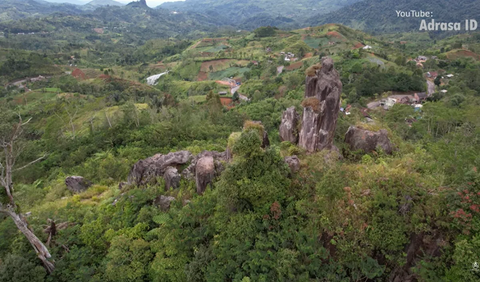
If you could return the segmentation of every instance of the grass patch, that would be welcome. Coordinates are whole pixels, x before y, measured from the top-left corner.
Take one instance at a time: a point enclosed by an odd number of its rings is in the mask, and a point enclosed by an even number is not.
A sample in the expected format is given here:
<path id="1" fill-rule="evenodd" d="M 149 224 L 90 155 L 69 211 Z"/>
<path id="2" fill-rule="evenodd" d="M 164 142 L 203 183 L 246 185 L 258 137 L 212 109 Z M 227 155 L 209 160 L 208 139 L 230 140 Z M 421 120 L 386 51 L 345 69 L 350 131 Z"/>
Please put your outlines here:
<path id="1" fill-rule="evenodd" d="M 250 69 L 246 67 L 231 67 L 221 71 L 210 73 L 209 74 L 209 79 L 212 80 L 220 80 L 227 77 L 235 77 L 242 76 L 245 72 L 250 71 Z"/>

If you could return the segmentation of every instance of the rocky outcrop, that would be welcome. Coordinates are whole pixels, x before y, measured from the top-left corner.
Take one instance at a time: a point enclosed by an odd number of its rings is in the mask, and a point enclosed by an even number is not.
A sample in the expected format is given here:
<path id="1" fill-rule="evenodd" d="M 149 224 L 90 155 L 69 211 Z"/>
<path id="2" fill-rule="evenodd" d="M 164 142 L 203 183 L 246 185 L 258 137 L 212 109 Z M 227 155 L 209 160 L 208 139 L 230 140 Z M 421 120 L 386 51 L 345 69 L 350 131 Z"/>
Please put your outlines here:
<path id="1" fill-rule="evenodd" d="M 340 97 L 342 89 L 342 85 L 339 74 L 334 68 L 333 60 L 325 56 L 322 60 L 322 64 L 321 68 L 315 71 L 315 75 L 309 75 L 306 79 L 306 85 L 303 117 L 299 140 L 299 146 L 305 149 L 309 152 L 319 151 L 332 148 L 338 115 L 340 107 Z"/>
<path id="2" fill-rule="evenodd" d="M 281 124 L 279 129 L 279 133 L 281 141 L 288 141 L 294 144 L 297 144 L 298 140 L 298 136 L 297 127 L 299 118 L 297 113 L 295 109 L 296 108 L 292 106 L 285 111 L 283 112 Z"/>
<path id="3" fill-rule="evenodd" d="M 284 159 L 285 162 L 289 167 L 292 173 L 295 173 L 299 171 L 300 169 L 300 161 L 298 157 L 296 156 L 289 156 Z"/>
<path id="4" fill-rule="evenodd" d="M 175 201 L 175 198 L 170 196 L 165 196 L 161 195 L 154 200 L 154 205 L 159 207 L 161 210 L 165 211 L 169 210 L 171 203 L 171 202 Z"/>
<path id="5" fill-rule="evenodd" d="M 345 141 L 349 146 L 352 151 L 356 151 L 361 150 L 366 153 L 371 152 L 380 148 L 387 154 L 392 154 L 393 150 L 393 146 L 390 141 L 388 137 L 388 132 L 383 129 L 377 132 L 370 131 L 368 130 L 353 126 L 351 126 L 348 130 L 345 136 Z"/>
<path id="6" fill-rule="evenodd" d="M 165 190 L 167 190 L 171 188 L 174 188 L 175 189 L 180 187 L 180 183 L 181 177 L 179 173 L 178 172 L 177 168 L 173 167 L 168 167 L 165 172 L 164 176 L 165 184 Z"/>
<path id="7" fill-rule="evenodd" d="M 196 169 L 195 178 L 197 190 L 197 194 L 203 194 L 206 189 L 208 184 L 212 185 L 214 179 L 216 174 L 215 171 L 215 167 L 214 158 L 211 156 L 206 156 L 201 158 L 200 158 L 196 164 Z"/>
<path id="8" fill-rule="evenodd" d="M 192 159 L 192 154 L 187 151 L 181 151 L 177 152 L 173 152 L 166 155 L 158 154 L 146 159 L 141 160 L 134 165 L 128 177 L 128 184 L 145 185 L 155 181 L 156 178 L 160 176 L 163 177 L 168 167 L 174 167 L 186 164 Z"/>
<path id="9" fill-rule="evenodd" d="M 90 181 L 80 176 L 70 176 L 66 178 L 65 183 L 68 189 L 69 190 L 73 193 L 80 193 L 86 191 L 92 184 Z"/>
<path id="10" fill-rule="evenodd" d="M 305 98 L 311 97 L 315 97 L 316 95 L 316 90 L 318 78 L 315 72 L 315 75 L 313 76 L 307 76 L 305 82 Z"/>
<path id="11" fill-rule="evenodd" d="M 186 178 L 188 180 L 193 180 L 195 179 L 197 162 L 202 158 L 208 156 L 213 158 L 214 159 L 215 169 L 217 175 L 220 175 L 223 170 L 224 170 L 225 166 L 224 164 L 228 162 L 229 160 L 229 154 L 227 151 L 223 152 L 211 151 L 204 151 L 199 154 L 193 158 L 189 166 L 182 171 L 182 177 Z"/>
<path id="12" fill-rule="evenodd" d="M 302 126 L 299 137 L 299 141 L 298 145 L 302 148 L 309 152 L 314 152 L 316 149 L 318 130 L 320 115 L 319 113 L 316 113 L 312 107 L 306 107 L 304 109 L 302 121 Z"/>

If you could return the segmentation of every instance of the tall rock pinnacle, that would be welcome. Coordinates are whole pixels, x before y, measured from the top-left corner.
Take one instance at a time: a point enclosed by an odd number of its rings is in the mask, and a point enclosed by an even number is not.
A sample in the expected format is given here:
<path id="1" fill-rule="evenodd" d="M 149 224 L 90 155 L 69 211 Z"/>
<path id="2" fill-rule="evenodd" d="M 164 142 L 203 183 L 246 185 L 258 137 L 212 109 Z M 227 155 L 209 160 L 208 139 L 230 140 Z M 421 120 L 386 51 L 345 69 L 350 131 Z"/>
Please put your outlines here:
<path id="1" fill-rule="evenodd" d="M 305 99 L 302 104 L 304 107 L 301 130 L 299 136 L 299 146 L 305 149 L 309 152 L 319 151 L 332 148 L 340 104 L 340 99 L 342 88 L 339 73 L 335 70 L 333 60 L 327 57 L 322 58 L 321 68 L 315 71 L 315 74 L 307 75 L 306 82 Z"/>

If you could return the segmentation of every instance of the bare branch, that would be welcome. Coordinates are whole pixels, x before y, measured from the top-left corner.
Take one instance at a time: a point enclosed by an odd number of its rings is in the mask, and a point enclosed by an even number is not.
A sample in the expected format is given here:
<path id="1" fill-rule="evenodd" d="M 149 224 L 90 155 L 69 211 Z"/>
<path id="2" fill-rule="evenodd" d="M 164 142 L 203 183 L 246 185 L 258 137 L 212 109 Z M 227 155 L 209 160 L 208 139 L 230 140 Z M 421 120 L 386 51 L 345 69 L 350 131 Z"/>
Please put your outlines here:
<path id="1" fill-rule="evenodd" d="M 21 124 L 23 126 L 27 125 L 32 119 L 33 118 L 29 118 L 26 122 Z"/>
<path id="2" fill-rule="evenodd" d="M 41 157 L 29 163 L 24 166 L 13 170 L 15 173 L 15 171 L 19 171 L 24 169 L 31 165 L 32 165 L 42 160 L 48 156 L 47 154 L 46 154 Z"/>

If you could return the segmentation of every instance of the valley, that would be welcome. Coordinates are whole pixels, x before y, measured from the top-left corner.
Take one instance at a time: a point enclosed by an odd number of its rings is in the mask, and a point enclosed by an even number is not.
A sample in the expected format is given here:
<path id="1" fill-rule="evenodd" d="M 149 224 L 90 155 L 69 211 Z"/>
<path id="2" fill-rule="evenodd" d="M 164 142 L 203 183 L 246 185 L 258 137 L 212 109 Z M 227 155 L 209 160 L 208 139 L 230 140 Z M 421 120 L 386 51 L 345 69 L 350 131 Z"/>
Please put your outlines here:
<path id="1" fill-rule="evenodd" d="M 388 8 L 404 8 L 415 3 L 379 1 L 299 2 L 189 0 L 164 4 L 152 10 L 144 0 L 123 5 L 113 2 L 93 1 L 88 5 L 55 4 L 33 1 L 21 6 L 15 0 L 0 3 L 0 127 L 0 282 L 49 281 L 368 281 L 477 281 L 478 274 L 472 267 L 480 258 L 478 235 L 480 216 L 480 33 L 474 32 L 442 35 L 411 31 L 411 23 L 391 23 L 389 19 L 370 20 Z M 450 16 L 474 14 L 476 1 L 457 2 L 458 9 L 441 1 L 437 4 L 453 10 Z"/>

